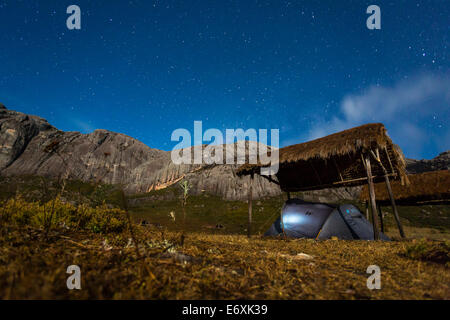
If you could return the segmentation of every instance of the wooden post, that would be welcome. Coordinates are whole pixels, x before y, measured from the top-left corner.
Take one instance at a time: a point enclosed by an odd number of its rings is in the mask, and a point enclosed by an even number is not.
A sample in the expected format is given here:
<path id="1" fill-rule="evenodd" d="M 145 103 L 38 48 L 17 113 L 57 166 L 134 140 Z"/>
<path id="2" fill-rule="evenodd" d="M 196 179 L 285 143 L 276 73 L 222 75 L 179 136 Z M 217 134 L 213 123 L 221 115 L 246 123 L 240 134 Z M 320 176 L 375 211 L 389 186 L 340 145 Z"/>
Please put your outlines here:
<path id="1" fill-rule="evenodd" d="M 313 162 L 308 161 L 308 162 L 312 168 L 320 185 L 322 185 L 322 183 L 320 177 L 318 173 L 314 167 L 312 163 Z"/>
<path id="2" fill-rule="evenodd" d="M 285 232 L 284 224 L 283 215 L 283 207 L 280 212 L 280 219 L 282 230 L 285 240 L 287 240 L 287 236 Z"/>
<path id="3" fill-rule="evenodd" d="M 368 201 L 365 201 L 365 207 L 366 219 L 369 220 L 369 205 Z"/>
<path id="4" fill-rule="evenodd" d="M 395 173 L 394 167 L 393 167 L 388 151 L 386 146 L 384 149 L 386 154 L 387 160 L 388 158 L 389 166 L 390 164 L 391 173 Z"/>
<path id="5" fill-rule="evenodd" d="M 249 239 L 251 237 L 251 233 L 252 215 L 252 188 L 253 174 L 251 174 L 250 177 L 249 181 L 248 200 L 248 220 L 247 235 Z"/>
<path id="6" fill-rule="evenodd" d="M 290 192 L 287 192 L 287 199 L 290 200 L 291 199 L 290 194 Z"/>
<path id="7" fill-rule="evenodd" d="M 334 157 L 332 157 L 333 161 L 333 162 L 338 173 L 341 181 L 344 181 L 343 177 L 340 171 L 336 161 Z"/>
<path id="8" fill-rule="evenodd" d="M 378 215 L 380 219 L 380 222 L 381 232 L 384 232 L 384 225 L 382 211 L 381 206 L 378 202 L 377 209 L 378 207 Z"/>
<path id="9" fill-rule="evenodd" d="M 371 205 L 371 211 L 372 221 L 374 233 L 374 240 L 379 240 L 379 236 L 378 223 L 375 194 L 375 193 L 372 175 L 371 165 L 369 155 L 366 155 L 365 159 L 368 184 L 370 201 Z"/>
<path id="10" fill-rule="evenodd" d="M 395 201 L 391 187 L 388 175 L 385 175 L 385 180 L 388 193 L 390 198 L 391 204 L 396 222 L 399 230 L 399 232 L 402 238 L 405 238 L 405 234 L 400 220 Z"/>
<path id="11" fill-rule="evenodd" d="M 371 150 L 371 153 L 374 158 L 379 164 L 383 171 L 386 185 L 389 196 L 393 210 L 395 219 L 401 236 L 403 239 L 405 236 L 398 213 L 393 194 L 389 179 L 389 176 L 387 171 L 383 165 L 379 154 L 378 149 L 376 149 L 376 156 Z M 394 170 L 391 162 L 389 156 L 387 149 L 385 147 L 386 154 L 393 173 L 394 173 Z M 403 183 L 403 177 L 402 179 L 402 185 Z"/>

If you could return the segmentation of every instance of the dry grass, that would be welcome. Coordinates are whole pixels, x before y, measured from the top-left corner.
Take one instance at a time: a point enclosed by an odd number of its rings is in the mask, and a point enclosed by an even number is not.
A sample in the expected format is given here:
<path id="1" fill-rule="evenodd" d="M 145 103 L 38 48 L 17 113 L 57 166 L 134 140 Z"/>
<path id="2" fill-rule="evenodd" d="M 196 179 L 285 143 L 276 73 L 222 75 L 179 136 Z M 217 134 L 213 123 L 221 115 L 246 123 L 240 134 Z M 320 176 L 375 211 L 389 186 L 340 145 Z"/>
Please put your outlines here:
<path id="1" fill-rule="evenodd" d="M 380 123 L 371 123 L 332 134 L 322 138 L 317 139 L 304 143 L 288 146 L 280 150 L 280 163 L 296 162 L 301 160 L 305 161 L 314 158 L 320 158 L 325 159 L 337 156 L 343 156 L 355 153 L 360 150 L 368 150 L 378 148 L 381 150 L 387 148 L 393 151 L 396 157 L 390 160 L 395 162 L 396 164 L 404 167 L 404 160 L 403 156 L 394 146 L 391 140 L 387 134 L 384 125 Z M 386 167 L 390 167 L 387 163 Z"/>
<path id="2" fill-rule="evenodd" d="M 432 240 L 443 241 L 450 241 L 450 233 L 446 230 L 440 230 L 435 228 L 423 227 L 415 227 L 407 226 L 403 225 L 403 228 L 406 234 L 408 239 L 424 239 L 424 238 Z M 397 228 L 393 224 L 385 234 L 389 236 L 392 239 L 400 240 L 400 236 Z"/>
<path id="3" fill-rule="evenodd" d="M 418 244 L 410 241 L 398 242 L 349 241 L 332 240 L 317 242 L 313 240 L 287 240 L 256 238 L 249 240 L 243 236 L 197 234 L 193 233 L 187 234 L 183 248 L 179 246 L 180 233 L 141 227 L 136 228 L 140 254 L 139 259 L 127 233 L 97 234 L 85 231 L 52 230 L 46 240 L 41 231 L 27 227 L 6 226 L 2 224 L 0 236 L 0 298 L 7 299 L 183 299 L 450 299 L 450 275 L 448 267 L 441 263 L 422 261 L 421 256 L 407 255 L 409 248 Z M 81 267 L 82 289 L 70 291 L 66 287 L 66 267 L 73 264 Z M 382 290 L 370 290 L 366 287 L 367 267 L 373 264 L 379 265 L 382 273 Z M 313 257 L 310 261 L 299 258 L 299 252 Z"/>
<path id="4" fill-rule="evenodd" d="M 65 203 L 58 198 L 45 203 L 29 202 L 17 197 L 0 205 L 0 299 L 425 299 L 450 299 L 449 242 L 427 240 L 419 241 L 414 240 L 386 242 L 329 240 L 325 241 L 263 238 L 256 236 L 250 240 L 240 235 L 213 235 L 205 233 L 186 232 L 182 246 L 181 231 L 170 231 L 163 227 L 133 225 L 137 245 L 131 240 L 130 229 L 124 212 L 104 205 L 93 208 Z M 68 265 L 78 265 L 81 269 L 82 290 L 68 290 L 66 286 Z M 381 268 L 381 290 L 369 290 L 366 285 L 368 266 L 374 264 Z"/>

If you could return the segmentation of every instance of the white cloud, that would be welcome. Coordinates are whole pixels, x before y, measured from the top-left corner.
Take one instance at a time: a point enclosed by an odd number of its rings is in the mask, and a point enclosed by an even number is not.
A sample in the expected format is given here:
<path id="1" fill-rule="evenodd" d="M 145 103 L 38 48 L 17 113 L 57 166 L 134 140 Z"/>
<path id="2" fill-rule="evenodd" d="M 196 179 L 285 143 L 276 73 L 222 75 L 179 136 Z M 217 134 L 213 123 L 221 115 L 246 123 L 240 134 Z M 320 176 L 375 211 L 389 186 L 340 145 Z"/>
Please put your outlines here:
<path id="1" fill-rule="evenodd" d="M 308 140 L 318 138 L 339 131 L 367 123 L 376 122 L 382 122 L 387 127 L 389 134 L 395 143 L 399 144 L 407 156 L 420 156 L 426 147 L 431 145 L 443 151 L 448 147 L 448 142 L 442 140 L 442 136 L 449 136 L 450 132 L 447 124 L 450 114 L 450 76 L 421 75 L 401 81 L 391 87 L 372 86 L 360 94 L 347 95 L 343 99 L 340 106 L 340 115 L 334 117 L 328 122 L 318 122 L 310 131 Z"/>

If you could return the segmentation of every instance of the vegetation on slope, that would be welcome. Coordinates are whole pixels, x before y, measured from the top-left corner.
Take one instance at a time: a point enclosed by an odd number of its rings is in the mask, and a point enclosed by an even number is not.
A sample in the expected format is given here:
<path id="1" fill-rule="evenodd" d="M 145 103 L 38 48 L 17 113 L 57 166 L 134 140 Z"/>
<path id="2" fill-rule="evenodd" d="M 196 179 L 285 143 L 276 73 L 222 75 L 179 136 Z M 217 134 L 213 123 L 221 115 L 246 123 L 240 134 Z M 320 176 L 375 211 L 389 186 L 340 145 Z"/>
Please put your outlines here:
<path id="1" fill-rule="evenodd" d="M 120 209 L 114 208 L 110 208 L 105 204 L 93 208 L 82 204 L 75 206 L 72 204 L 64 202 L 58 197 L 45 203 L 33 202 L 27 202 L 20 195 L 2 203 L 0 211 L 0 220 L 1 224 L 35 228 L 43 230 L 47 233 L 54 228 L 62 228 L 70 230 L 87 230 L 96 233 L 120 232 L 126 228 L 127 222 L 125 212 Z"/>

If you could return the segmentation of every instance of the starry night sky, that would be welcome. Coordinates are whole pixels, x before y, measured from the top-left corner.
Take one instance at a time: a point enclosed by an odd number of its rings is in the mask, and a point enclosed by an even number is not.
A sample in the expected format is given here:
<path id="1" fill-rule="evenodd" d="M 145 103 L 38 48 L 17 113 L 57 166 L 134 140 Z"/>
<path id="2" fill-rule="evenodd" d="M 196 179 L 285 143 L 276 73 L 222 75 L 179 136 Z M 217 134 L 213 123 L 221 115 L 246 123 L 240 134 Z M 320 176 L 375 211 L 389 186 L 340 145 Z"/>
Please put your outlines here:
<path id="1" fill-rule="evenodd" d="M 407 157 L 431 158 L 450 147 L 450 65 L 449 54 L 450 8 L 448 1 L 338 1 L 334 0 L 274 1 L 241 0 L 130 1 L 39 0 L 33 1 L 0 1 L 0 99 L 8 108 L 41 116 L 60 129 L 87 133 L 99 128 L 125 133 L 155 148 L 170 150 L 177 143 L 170 141 L 172 130 L 183 127 L 193 132 L 193 120 L 202 120 L 204 129 L 211 128 L 279 128 L 281 146 L 302 142 L 354 126 L 370 122 L 384 122 L 393 141 L 400 145 Z M 73 3 L 79 5 L 82 13 L 81 30 L 68 30 L 66 26 L 66 8 Z M 375 3 L 381 7 L 381 30 L 367 30 L 366 25 L 366 7 Z"/>

